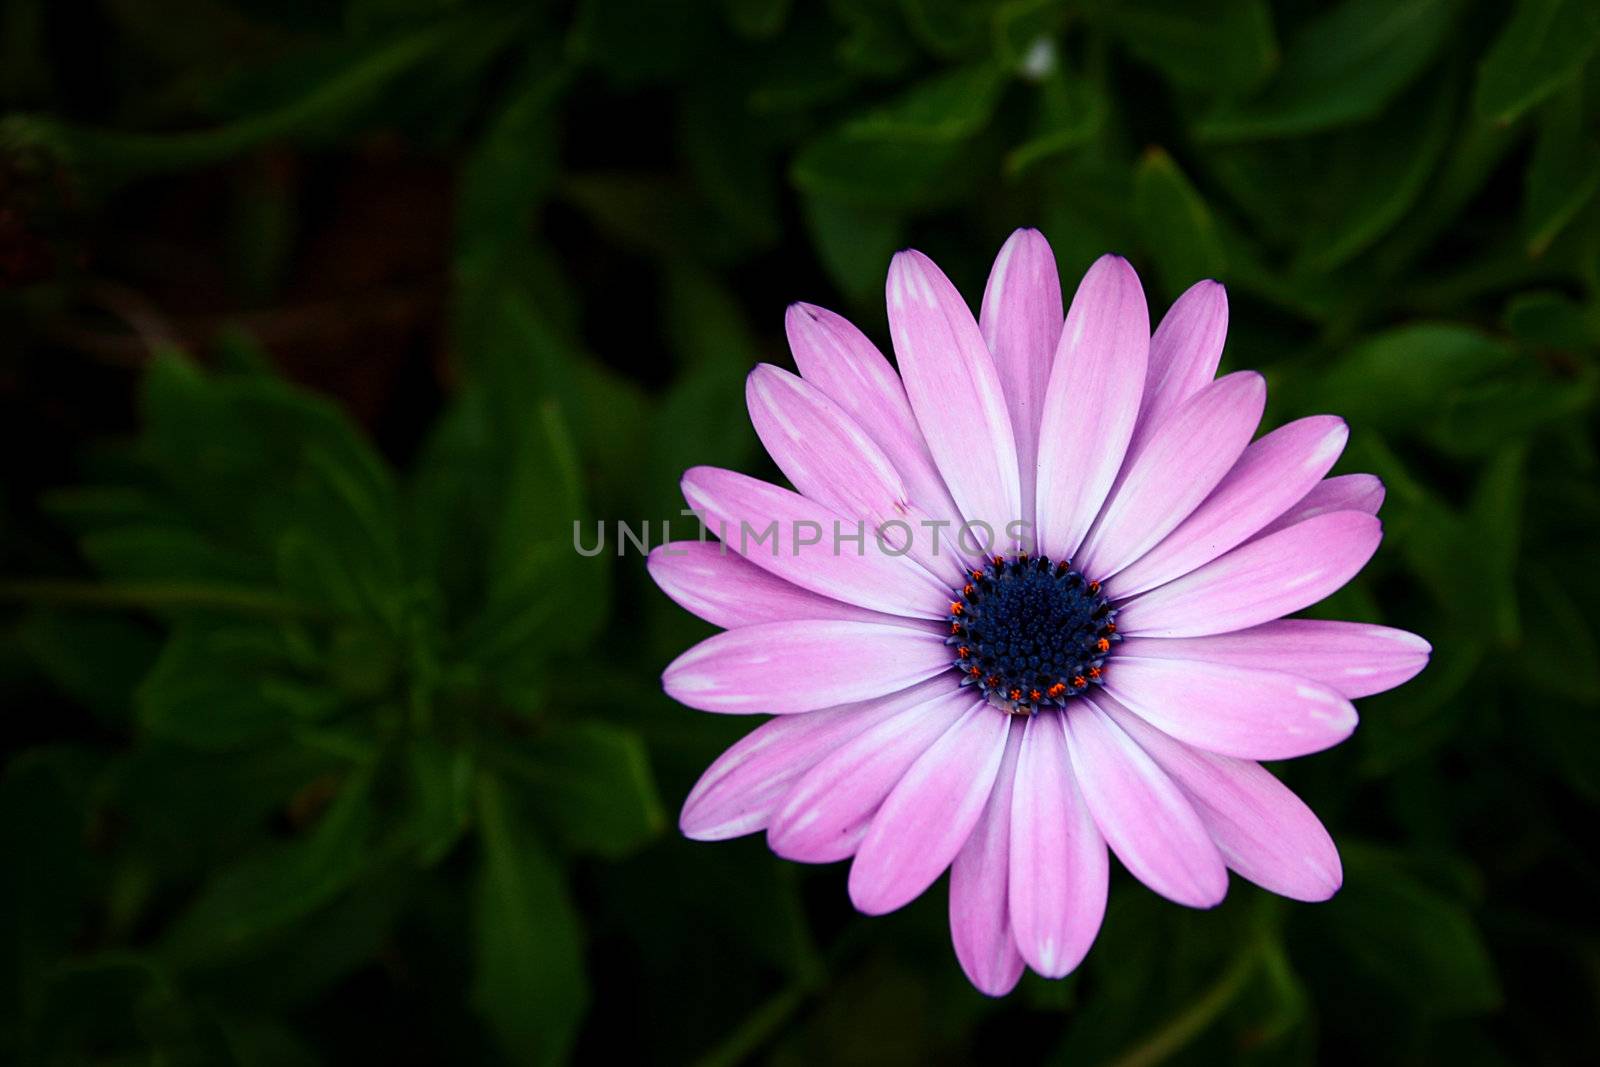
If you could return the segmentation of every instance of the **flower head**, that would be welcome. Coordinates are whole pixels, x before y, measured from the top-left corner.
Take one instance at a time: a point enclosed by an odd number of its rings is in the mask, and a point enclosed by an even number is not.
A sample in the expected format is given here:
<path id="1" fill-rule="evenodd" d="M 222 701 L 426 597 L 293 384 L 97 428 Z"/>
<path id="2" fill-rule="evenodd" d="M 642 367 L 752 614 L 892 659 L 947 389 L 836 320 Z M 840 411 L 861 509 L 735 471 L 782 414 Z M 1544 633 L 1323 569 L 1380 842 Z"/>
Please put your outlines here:
<path id="1" fill-rule="evenodd" d="M 1368 474 L 1327 477 L 1348 436 L 1342 419 L 1315 415 L 1253 439 L 1265 405 L 1264 381 L 1251 371 L 1216 377 L 1228 320 L 1223 287 L 1203 281 L 1182 295 L 1151 335 L 1143 292 L 1129 263 L 1106 255 L 1088 271 L 1065 315 L 1053 255 L 1040 233 L 1015 232 L 996 258 L 976 321 L 954 286 L 925 255 L 900 252 L 888 272 L 888 313 L 899 373 L 849 321 L 815 306 L 791 306 L 786 326 L 800 376 L 766 365 L 751 373 L 746 396 L 756 431 L 795 492 L 722 469 L 693 468 L 682 481 L 687 501 L 722 541 L 666 544 L 649 559 L 654 580 L 685 608 L 726 630 L 682 654 L 663 674 L 668 694 L 702 711 L 775 715 L 717 759 L 690 793 L 680 820 L 685 835 L 712 841 L 764 830 L 775 853 L 804 863 L 852 859 L 848 890 L 858 910 L 878 915 L 908 904 L 950 868 L 950 918 L 956 954 L 975 986 L 992 995 L 1012 989 L 1025 965 L 1054 978 L 1074 970 L 1096 937 L 1105 909 L 1109 852 L 1152 890 L 1181 904 L 1210 908 L 1225 896 L 1228 870 L 1288 898 L 1326 900 L 1342 882 L 1338 852 L 1314 813 L 1256 761 L 1302 756 L 1340 743 L 1357 725 L 1351 699 L 1400 685 L 1424 667 L 1431 648 L 1418 636 L 1383 626 L 1285 618 L 1341 588 L 1377 550 L 1382 483 Z"/>

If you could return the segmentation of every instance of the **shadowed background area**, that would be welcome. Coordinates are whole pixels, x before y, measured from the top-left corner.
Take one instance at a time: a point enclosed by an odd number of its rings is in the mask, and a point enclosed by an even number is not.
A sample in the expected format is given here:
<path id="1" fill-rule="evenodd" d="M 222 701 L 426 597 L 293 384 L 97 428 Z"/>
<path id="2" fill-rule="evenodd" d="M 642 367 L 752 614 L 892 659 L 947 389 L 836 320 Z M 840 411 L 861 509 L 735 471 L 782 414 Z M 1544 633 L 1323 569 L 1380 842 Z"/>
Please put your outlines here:
<path id="1" fill-rule="evenodd" d="M 633 0 L 9 0 L 0 29 L 0 423 L 8 431 L 0 505 L 0 1060 L 30 1064 L 669 1063 L 1559 1063 L 1597 1045 L 1600 756 L 1595 390 L 1600 329 L 1600 9 L 1586 0 L 1215 0 L 733 0 L 685 4 Z M 845 312 L 887 348 L 882 285 L 892 251 L 911 244 L 934 256 L 974 303 L 1003 238 L 1023 224 L 1046 232 L 1069 289 L 1101 251 L 1131 258 L 1157 314 L 1196 278 L 1224 280 L 1233 309 L 1224 369 L 1260 367 L 1270 380 L 1268 426 L 1313 412 L 1345 415 L 1353 433 L 1341 470 L 1373 470 L 1388 482 L 1384 547 L 1363 575 L 1319 611 L 1411 628 L 1434 643 L 1433 665 L 1403 689 L 1361 702 L 1364 723 L 1347 745 L 1276 769 L 1322 815 L 1343 850 L 1347 884 L 1328 905 L 1291 905 L 1240 881 L 1214 912 L 1179 909 L 1116 873 L 1104 932 L 1078 974 L 991 1002 L 970 989 L 949 946 L 944 885 L 884 920 L 851 913 L 842 869 L 779 862 L 758 839 L 701 846 L 676 835 L 675 810 L 702 767 L 753 722 L 691 712 L 659 692 L 665 662 L 709 631 L 653 589 L 639 554 L 576 555 L 572 523 L 678 521 L 680 471 L 707 462 L 773 476 L 743 412 L 743 376 L 759 360 L 785 364 L 783 308 L 803 299 Z"/>

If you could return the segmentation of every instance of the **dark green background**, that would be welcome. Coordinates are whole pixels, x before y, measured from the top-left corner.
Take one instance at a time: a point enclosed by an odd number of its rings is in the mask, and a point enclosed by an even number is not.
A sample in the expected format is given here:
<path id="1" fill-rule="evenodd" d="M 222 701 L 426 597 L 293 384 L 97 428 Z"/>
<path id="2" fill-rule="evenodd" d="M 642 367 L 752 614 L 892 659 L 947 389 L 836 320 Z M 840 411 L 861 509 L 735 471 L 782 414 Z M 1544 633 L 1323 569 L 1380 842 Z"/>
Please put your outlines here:
<path id="1" fill-rule="evenodd" d="M 1587 0 L 1346 0 L 1342 3 L 1067 0 L 536 4 L 511 0 L 9 0 L 0 15 L 0 423 L 7 431 L 0 527 L 4 779 L 0 787 L 0 1060 L 34 1064 L 542 1063 L 560 1060 L 733 1063 L 1565 1062 L 1594 1055 L 1600 975 L 1595 817 L 1600 798 L 1595 360 L 1600 331 L 1600 8 Z M 923 248 L 975 299 L 999 243 L 1020 224 L 1045 230 L 1070 287 L 1096 254 L 1118 250 L 1138 266 L 1156 312 L 1200 276 L 1228 283 L 1233 318 L 1225 367 L 1261 367 L 1272 385 L 1268 423 L 1328 410 L 1352 423 L 1345 470 L 1375 470 L 1389 485 L 1384 546 L 1365 574 L 1321 611 L 1408 626 L 1434 642 L 1433 665 L 1402 690 L 1362 702 L 1363 726 L 1346 746 L 1278 769 L 1327 820 L 1346 858 L 1346 888 L 1325 906 L 1287 904 L 1243 883 L 1212 913 L 1171 906 L 1118 873 L 1104 932 L 1079 974 L 990 1002 L 969 989 L 948 946 L 943 885 L 891 918 L 854 917 L 840 869 L 778 862 L 758 839 L 704 846 L 678 837 L 673 814 L 700 769 L 751 724 L 676 708 L 659 693 L 658 671 L 706 630 L 653 590 L 637 555 L 583 561 L 570 550 L 572 520 L 675 517 L 680 470 L 704 462 L 768 473 L 743 412 L 743 375 L 760 359 L 785 363 L 782 309 L 798 298 L 838 308 L 883 341 L 882 278 L 895 248 Z"/>

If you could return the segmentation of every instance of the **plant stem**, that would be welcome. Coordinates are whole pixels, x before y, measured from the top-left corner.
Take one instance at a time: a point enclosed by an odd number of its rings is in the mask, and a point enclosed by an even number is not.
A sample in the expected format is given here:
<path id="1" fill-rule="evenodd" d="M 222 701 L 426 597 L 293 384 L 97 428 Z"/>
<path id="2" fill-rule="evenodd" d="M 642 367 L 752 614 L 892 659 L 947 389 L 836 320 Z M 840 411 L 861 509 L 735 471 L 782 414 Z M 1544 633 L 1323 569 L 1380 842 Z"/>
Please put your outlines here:
<path id="1" fill-rule="evenodd" d="M 1109 1061 L 1106 1067 L 1151 1067 L 1164 1061 L 1184 1047 L 1215 1021 L 1241 991 L 1258 966 L 1261 958 L 1257 944 L 1253 940 L 1233 960 L 1227 968 L 1201 996 L 1169 1020 L 1151 1036 Z"/>
<path id="2" fill-rule="evenodd" d="M 154 609 L 189 608 L 210 609 L 273 617 L 313 617 L 323 614 L 321 608 L 271 593 L 242 588 L 188 583 L 131 583 L 109 584 L 60 580 L 0 582 L 0 601 L 34 605 L 122 610 L 143 608 Z"/>

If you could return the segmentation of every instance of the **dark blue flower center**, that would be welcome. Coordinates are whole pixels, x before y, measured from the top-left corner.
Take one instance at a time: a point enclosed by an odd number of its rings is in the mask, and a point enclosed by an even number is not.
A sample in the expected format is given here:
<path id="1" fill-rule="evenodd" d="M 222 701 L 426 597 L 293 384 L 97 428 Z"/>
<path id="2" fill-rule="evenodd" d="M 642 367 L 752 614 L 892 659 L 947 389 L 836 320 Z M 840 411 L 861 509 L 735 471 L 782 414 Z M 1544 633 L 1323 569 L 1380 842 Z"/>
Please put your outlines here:
<path id="1" fill-rule="evenodd" d="M 1116 613 L 1096 582 L 1088 580 L 1067 562 L 1055 563 L 1043 556 L 1006 559 L 996 556 L 981 570 L 970 571 L 968 584 L 956 591 L 949 607 L 950 644 L 956 651 L 955 667 L 963 674 L 962 685 L 978 686 L 990 702 L 1014 714 L 1032 715 L 1043 707 L 1062 706 L 1091 685 L 1101 684 L 1106 660 L 1117 640 Z"/>

